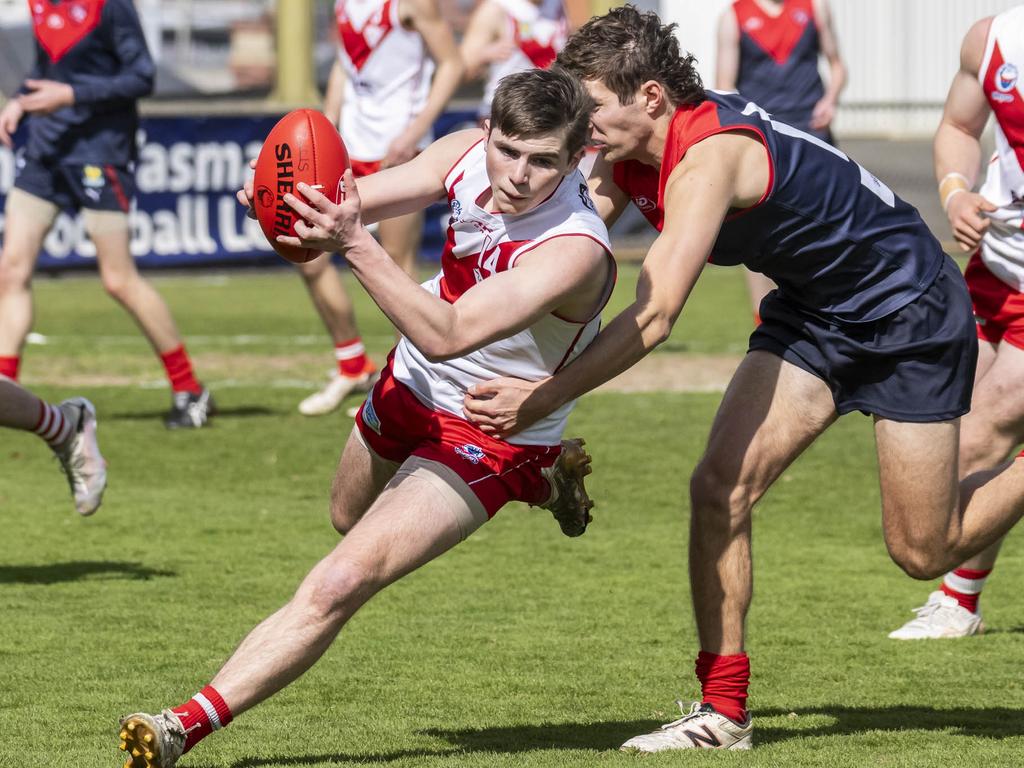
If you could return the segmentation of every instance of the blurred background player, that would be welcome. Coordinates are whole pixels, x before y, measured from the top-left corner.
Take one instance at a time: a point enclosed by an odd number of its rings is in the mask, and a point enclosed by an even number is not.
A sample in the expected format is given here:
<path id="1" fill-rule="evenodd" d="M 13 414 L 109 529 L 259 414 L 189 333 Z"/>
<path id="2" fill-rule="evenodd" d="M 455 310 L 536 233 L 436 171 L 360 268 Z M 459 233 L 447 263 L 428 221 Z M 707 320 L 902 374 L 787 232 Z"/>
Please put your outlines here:
<path id="1" fill-rule="evenodd" d="M 337 0 L 335 7 L 339 44 L 338 56 L 330 73 L 323 112 L 338 125 L 357 177 L 408 161 L 430 142 L 432 124 L 442 112 L 461 81 L 463 67 L 452 33 L 440 13 L 437 0 Z M 351 391 L 368 391 L 377 371 L 367 355 L 357 328 L 352 304 L 328 254 L 298 267 L 313 302 L 334 343 L 338 369 L 323 388 L 300 402 L 299 411 L 306 415 L 321 415 L 334 411 Z M 423 229 L 423 211 L 381 221 L 378 234 L 384 248 L 408 274 L 413 274 Z"/>
<path id="2" fill-rule="evenodd" d="M 483 98 L 478 111 L 479 120 L 489 119 L 492 100 L 499 80 L 506 75 L 532 68 L 548 68 L 564 46 L 569 32 L 569 24 L 562 0 L 484 0 L 473 12 L 462 41 L 461 50 L 469 80 L 486 75 Z"/>
<path id="3" fill-rule="evenodd" d="M 172 406 L 164 421 L 167 427 L 200 427 L 207 423 L 212 409 L 210 394 L 194 376 L 192 365 L 166 303 L 151 284 L 139 275 L 130 252 L 129 210 L 134 191 L 134 168 L 138 123 L 137 100 L 153 90 L 154 70 L 135 8 L 129 0 L 82 0 L 72 3 L 30 3 L 36 50 L 36 64 L 17 95 L 0 110 L 0 142 L 11 148 L 13 134 L 22 120 L 27 120 L 27 140 L 19 159 L 15 185 L 6 200 L 4 241 L 0 264 L 0 374 L 16 381 L 24 344 L 33 322 L 31 279 L 42 244 L 61 207 L 82 212 L 85 229 L 93 243 L 104 289 L 131 314 L 162 361 L 172 388 Z"/>
<path id="4" fill-rule="evenodd" d="M 831 127 L 840 94 L 846 82 L 846 69 L 840 56 L 827 0 L 736 0 L 720 16 L 718 27 L 715 88 L 727 91 L 737 90 L 748 99 L 772 114 L 773 118 L 834 144 Z M 761 299 L 776 287 L 769 277 L 744 269 L 756 324 L 760 322 L 759 311 Z M 818 61 L 824 55 L 830 69 L 827 85 L 821 80 Z"/>
<path id="5" fill-rule="evenodd" d="M 1017 75 L 1024 70 L 1024 5 L 982 20 L 973 25 L 962 42 L 959 71 L 954 77 L 934 143 L 935 174 L 939 184 L 939 196 L 961 250 L 972 253 L 965 275 L 972 300 L 979 341 L 978 363 L 974 384 L 972 410 L 962 418 L 959 454 L 960 476 L 997 467 L 1024 439 L 1024 340 L 1024 245 L 1020 231 L 1024 225 L 1024 114 Z M 893 639 L 923 639 L 970 636 L 982 630 L 978 600 L 999 552 L 1001 540 L 945 575 L 940 588 L 932 593 L 915 618 L 889 635 Z M 980 137 L 991 113 L 995 115 L 996 154 L 987 166 L 987 176 L 978 194 L 972 192 L 981 162 Z"/>
<path id="6" fill-rule="evenodd" d="M 8 378 L 0 375 L 0 426 L 34 433 L 46 442 L 59 460 L 70 486 L 76 509 L 83 516 L 91 515 L 99 508 L 106 485 L 106 464 L 100 452 L 96 437 L 96 412 L 91 402 L 81 397 L 68 399 L 56 406 L 47 403 Z"/>
<path id="7" fill-rule="evenodd" d="M 601 310 L 611 294 L 616 274 L 607 235 L 577 167 L 588 135 L 592 103 L 581 86 L 565 73 L 533 70 L 506 77 L 494 98 L 494 127 L 486 134 L 476 128 L 443 137 L 406 165 L 367 177 L 357 190 L 352 174 L 346 174 L 348 198 L 340 207 L 302 183 L 286 200 L 311 226 L 297 225 L 304 246 L 343 251 L 363 285 L 404 335 L 361 410 L 340 460 L 332 491 L 332 521 L 345 538 L 305 576 L 291 601 L 253 629 L 208 685 L 184 704 L 156 715 L 136 713 L 122 720 L 120 749 L 131 754 L 125 768 L 170 768 L 202 739 L 296 680 L 327 651 L 344 625 L 376 593 L 462 542 L 510 500 L 560 504 L 586 512 L 583 478 L 590 466 L 579 441 L 561 441 L 571 403 L 509 442 L 488 437 L 462 417 L 462 399 L 468 386 L 502 372 L 543 378 L 574 357 L 598 334 Z M 450 200 L 451 219 L 440 273 L 422 287 L 404 273 L 363 228 L 359 208 L 368 221 L 395 210 L 408 211 L 445 197 Z"/>

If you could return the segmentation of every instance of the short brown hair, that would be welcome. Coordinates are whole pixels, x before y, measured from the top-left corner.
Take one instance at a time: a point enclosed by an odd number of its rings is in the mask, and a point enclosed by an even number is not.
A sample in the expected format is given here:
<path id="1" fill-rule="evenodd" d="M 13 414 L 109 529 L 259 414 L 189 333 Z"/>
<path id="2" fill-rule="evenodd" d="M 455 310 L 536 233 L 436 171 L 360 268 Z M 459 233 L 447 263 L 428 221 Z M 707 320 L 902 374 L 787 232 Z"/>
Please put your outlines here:
<path id="1" fill-rule="evenodd" d="M 558 57 L 557 62 L 581 79 L 600 81 L 624 104 L 632 103 L 641 85 L 649 79 L 663 84 L 675 106 L 702 103 L 706 98 L 701 79 L 695 68 L 695 58 L 689 54 L 682 56 L 675 33 L 676 24 L 664 25 L 655 12 L 641 12 L 631 4 L 611 10 L 603 16 L 592 18 L 573 34 Z"/>
<path id="2" fill-rule="evenodd" d="M 507 136 L 526 139 L 555 134 L 565 130 L 564 144 L 570 158 L 583 149 L 589 137 L 589 120 L 595 104 L 577 79 L 565 71 L 531 69 L 507 75 L 500 80 L 491 107 L 491 124 Z"/>

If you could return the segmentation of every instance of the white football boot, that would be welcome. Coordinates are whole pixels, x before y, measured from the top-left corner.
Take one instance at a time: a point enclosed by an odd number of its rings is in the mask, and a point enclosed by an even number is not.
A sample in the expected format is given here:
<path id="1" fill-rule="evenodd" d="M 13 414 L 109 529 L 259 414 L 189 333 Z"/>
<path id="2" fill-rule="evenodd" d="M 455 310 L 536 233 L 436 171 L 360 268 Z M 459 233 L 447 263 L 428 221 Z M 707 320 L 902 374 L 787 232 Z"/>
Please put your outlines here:
<path id="1" fill-rule="evenodd" d="M 96 435 L 97 429 L 96 412 L 92 403 L 85 398 L 77 397 L 63 401 L 58 407 L 73 427 L 73 432 L 66 442 L 54 451 L 68 480 L 76 508 L 79 514 L 86 516 L 93 514 L 100 506 L 106 486 L 106 462 L 100 452 Z"/>
<path id="2" fill-rule="evenodd" d="M 123 768 L 173 768 L 184 751 L 186 733 L 177 715 L 170 710 L 165 710 L 157 715 L 138 713 L 129 715 L 121 719 L 120 742 L 119 748 L 129 755 Z"/>
<path id="3" fill-rule="evenodd" d="M 354 392 L 369 392 L 376 380 L 378 375 L 376 371 L 367 371 L 355 377 L 344 376 L 336 371 L 323 388 L 302 400 L 298 405 L 298 409 L 301 414 L 308 416 L 316 416 L 328 414 L 337 409 L 348 395 Z"/>
<path id="4" fill-rule="evenodd" d="M 693 702 L 689 711 L 684 713 L 682 718 L 661 726 L 654 732 L 634 737 L 625 742 L 620 749 L 625 752 L 646 753 L 685 749 L 706 749 L 749 750 L 752 746 L 752 718 L 748 715 L 745 723 L 737 723 L 718 713 L 709 705 Z M 684 706 L 681 701 L 676 701 L 682 712 Z"/>
<path id="5" fill-rule="evenodd" d="M 905 640 L 952 638 L 964 637 L 982 633 L 984 629 L 980 614 L 973 613 L 961 606 L 955 598 L 947 595 L 938 589 L 930 594 L 924 606 L 913 609 L 916 617 L 888 635 L 890 639 Z"/>

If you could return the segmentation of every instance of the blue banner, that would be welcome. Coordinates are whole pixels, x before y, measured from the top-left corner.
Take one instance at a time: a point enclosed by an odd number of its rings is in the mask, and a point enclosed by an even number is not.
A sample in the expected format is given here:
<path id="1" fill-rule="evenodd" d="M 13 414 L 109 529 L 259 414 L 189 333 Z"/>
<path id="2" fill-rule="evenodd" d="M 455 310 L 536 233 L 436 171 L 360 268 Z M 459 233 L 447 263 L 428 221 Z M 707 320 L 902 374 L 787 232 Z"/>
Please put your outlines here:
<path id="1" fill-rule="evenodd" d="M 258 155 L 262 142 L 281 115 L 264 116 L 151 117 L 142 119 L 139 138 L 140 149 L 136 172 L 137 193 L 131 216 L 131 249 L 140 267 L 177 267 L 279 262 L 255 220 L 248 219 L 234 196 L 250 173 L 249 161 Z M 38 268 L 49 271 L 93 265 L 96 252 L 84 231 L 81 216 L 62 211 L 45 241 Z M 427 211 L 422 257 L 437 260 L 448 213 L 446 206 L 434 205 Z M 14 181 L 17 162 L 14 153 L 0 145 L 0 212 Z M 435 136 L 474 122 L 472 112 L 446 112 L 435 126 Z M 5 223 L 0 213 L 0 237 Z"/>

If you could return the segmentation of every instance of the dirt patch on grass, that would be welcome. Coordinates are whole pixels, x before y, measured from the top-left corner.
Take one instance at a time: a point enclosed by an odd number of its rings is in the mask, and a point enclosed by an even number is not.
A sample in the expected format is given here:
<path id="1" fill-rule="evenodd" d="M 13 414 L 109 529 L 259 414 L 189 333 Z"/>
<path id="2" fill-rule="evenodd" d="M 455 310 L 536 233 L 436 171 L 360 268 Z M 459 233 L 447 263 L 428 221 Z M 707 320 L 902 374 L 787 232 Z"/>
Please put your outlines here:
<path id="1" fill-rule="evenodd" d="M 239 386 L 256 386 L 267 385 L 305 387 L 322 383 L 330 372 L 333 362 L 329 354 L 324 351 L 268 354 L 217 351 L 193 355 L 197 375 L 214 388 L 219 382 Z M 25 368 L 24 383 L 28 386 L 51 386 L 69 390 L 79 387 L 123 387 L 159 385 L 163 378 L 162 371 L 155 359 L 147 355 L 105 355 L 89 358 L 48 354 L 38 356 Z M 642 360 L 631 369 L 601 387 L 601 391 L 622 392 L 722 392 L 742 358 L 737 355 L 701 355 L 666 353 L 655 353 Z"/>

